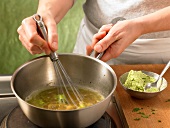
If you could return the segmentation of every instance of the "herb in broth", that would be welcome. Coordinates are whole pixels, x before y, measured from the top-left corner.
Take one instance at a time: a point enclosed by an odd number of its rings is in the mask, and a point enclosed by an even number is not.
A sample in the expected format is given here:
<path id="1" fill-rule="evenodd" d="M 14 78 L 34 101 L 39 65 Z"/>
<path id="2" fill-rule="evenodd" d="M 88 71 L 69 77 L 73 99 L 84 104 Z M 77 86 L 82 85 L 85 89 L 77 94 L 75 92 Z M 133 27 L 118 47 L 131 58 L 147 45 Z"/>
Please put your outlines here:
<path id="1" fill-rule="evenodd" d="M 45 89 L 33 92 L 33 93 L 26 98 L 26 102 L 27 102 L 35 106 L 46 109 L 53 110 L 70 110 L 84 108 L 95 104 L 99 102 L 104 99 L 104 96 L 100 94 L 100 93 L 90 89 L 79 87 L 78 88 L 79 92 L 82 96 L 83 97 L 83 101 L 81 102 L 78 101 L 75 96 L 72 90 L 68 87 L 67 88 L 68 91 L 74 101 L 77 105 L 77 107 L 74 105 L 73 105 L 64 88 L 63 89 L 64 93 L 61 94 L 58 87 L 54 87 L 46 89 Z"/>

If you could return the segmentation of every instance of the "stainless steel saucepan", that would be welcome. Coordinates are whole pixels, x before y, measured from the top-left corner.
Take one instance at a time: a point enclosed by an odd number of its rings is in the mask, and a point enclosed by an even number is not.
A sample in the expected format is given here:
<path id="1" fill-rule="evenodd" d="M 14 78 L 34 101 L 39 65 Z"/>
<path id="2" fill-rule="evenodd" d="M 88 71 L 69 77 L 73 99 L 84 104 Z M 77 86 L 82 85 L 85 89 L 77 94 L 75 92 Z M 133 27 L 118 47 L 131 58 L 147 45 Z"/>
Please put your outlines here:
<path id="1" fill-rule="evenodd" d="M 52 62 L 48 56 L 43 56 L 32 60 L 24 64 L 17 69 L 14 73 L 11 80 L 11 87 L 13 92 L 17 98 L 19 104 L 22 110 L 29 120 L 35 124 L 41 127 L 46 127 L 50 128 L 55 127 L 55 128 L 60 127 L 65 128 L 72 127 L 77 128 L 81 127 L 86 127 L 96 122 L 103 115 L 107 108 L 111 99 L 111 97 L 116 87 L 117 83 L 117 78 L 115 73 L 110 66 L 103 62 L 97 59 L 92 57 L 74 54 L 59 54 L 60 61 L 61 61 L 65 69 L 74 83 L 74 84 L 82 86 L 86 86 L 96 90 L 103 94 L 105 98 L 104 100 L 92 106 L 81 109 L 66 111 L 48 110 L 36 107 L 26 102 L 25 99 L 31 93 L 36 90 L 38 90 L 46 86 L 52 86 L 57 84 L 56 74 Z"/>

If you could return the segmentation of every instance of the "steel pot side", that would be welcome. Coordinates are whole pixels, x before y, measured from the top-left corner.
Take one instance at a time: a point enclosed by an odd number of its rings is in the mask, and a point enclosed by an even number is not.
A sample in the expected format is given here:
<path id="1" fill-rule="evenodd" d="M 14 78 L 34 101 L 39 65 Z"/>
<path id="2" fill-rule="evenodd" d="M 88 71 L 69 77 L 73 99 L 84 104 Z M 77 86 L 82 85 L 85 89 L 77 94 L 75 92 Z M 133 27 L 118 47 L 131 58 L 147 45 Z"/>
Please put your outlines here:
<path id="1" fill-rule="evenodd" d="M 11 80 L 11 87 L 13 92 L 17 98 L 19 104 L 22 110 L 29 120 L 35 124 L 41 127 L 69 127 L 71 126 L 76 128 L 86 127 L 92 124 L 98 120 L 103 115 L 107 108 L 110 102 L 112 94 L 116 88 L 117 82 L 117 78 L 115 73 L 110 66 L 103 62 L 99 60 L 92 57 L 85 56 L 76 54 L 59 54 L 59 58 L 63 65 L 65 69 L 73 81 L 73 83 L 77 84 L 81 86 L 86 86 L 93 89 L 97 90 L 105 96 L 104 100 L 92 106 L 83 109 L 67 111 L 56 111 L 48 110 L 36 107 L 25 102 L 25 98 L 32 92 L 46 86 L 52 86 L 57 83 L 56 76 L 54 69 L 53 64 L 48 56 L 39 57 L 28 62 L 19 67 L 14 73 Z"/>

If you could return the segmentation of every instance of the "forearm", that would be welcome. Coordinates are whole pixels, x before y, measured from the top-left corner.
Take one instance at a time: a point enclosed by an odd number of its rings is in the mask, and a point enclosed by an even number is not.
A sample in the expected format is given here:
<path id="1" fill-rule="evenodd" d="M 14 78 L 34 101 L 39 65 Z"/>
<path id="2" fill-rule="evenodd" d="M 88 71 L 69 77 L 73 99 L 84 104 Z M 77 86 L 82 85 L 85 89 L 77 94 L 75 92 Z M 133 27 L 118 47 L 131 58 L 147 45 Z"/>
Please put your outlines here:
<path id="1" fill-rule="evenodd" d="M 144 34 L 148 33 L 153 32 L 163 31 L 170 30 L 170 6 L 168 7 L 167 7 L 156 12 L 149 14 L 145 16 L 134 19 L 135 22 L 139 24 L 141 32 L 141 35 Z"/>
<path id="2" fill-rule="evenodd" d="M 41 14 L 46 13 L 50 13 L 48 14 L 52 15 L 56 22 L 57 23 L 61 22 L 60 21 L 65 15 L 73 5 L 74 4 L 74 0 L 39 0 L 39 3 L 37 13 Z"/>

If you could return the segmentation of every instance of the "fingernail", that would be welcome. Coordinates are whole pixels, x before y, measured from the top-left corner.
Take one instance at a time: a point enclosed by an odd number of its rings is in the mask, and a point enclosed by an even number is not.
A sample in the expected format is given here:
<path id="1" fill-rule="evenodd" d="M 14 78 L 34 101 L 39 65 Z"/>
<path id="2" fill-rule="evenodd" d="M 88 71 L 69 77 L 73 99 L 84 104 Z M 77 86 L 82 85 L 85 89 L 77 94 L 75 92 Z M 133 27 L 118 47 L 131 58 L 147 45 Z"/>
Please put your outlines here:
<path id="1" fill-rule="evenodd" d="M 93 48 L 98 52 L 101 52 L 102 50 L 102 49 L 101 45 L 97 45 Z"/>
<path id="2" fill-rule="evenodd" d="M 58 43 L 57 42 L 53 42 L 52 45 L 53 49 L 57 50 L 58 48 Z"/>

